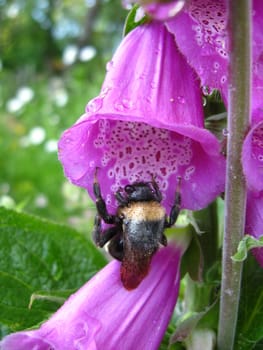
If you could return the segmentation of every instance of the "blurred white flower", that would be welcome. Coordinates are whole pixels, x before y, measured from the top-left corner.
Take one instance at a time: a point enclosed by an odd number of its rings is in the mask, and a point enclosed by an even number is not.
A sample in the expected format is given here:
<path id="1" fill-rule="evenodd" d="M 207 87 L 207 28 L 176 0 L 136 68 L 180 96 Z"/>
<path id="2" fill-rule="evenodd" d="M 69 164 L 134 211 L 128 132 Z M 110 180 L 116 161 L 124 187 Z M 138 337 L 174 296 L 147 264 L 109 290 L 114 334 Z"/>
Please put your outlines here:
<path id="1" fill-rule="evenodd" d="M 50 139 L 52 140 L 48 140 L 45 144 L 44 147 L 45 151 L 49 153 L 56 152 L 57 152 L 58 147 L 57 145 L 58 141 L 54 139 Z"/>
<path id="2" fill-rule="evenodd" d="M 17 92 L 17 98 L 24 104 L 29 102 L 33 99 L 34 95 L 34 91 L 29 87 L 27 86 L 23 86 L 19 88 Z"/>
<path id="3" fill-rule="evenodd" d="M 62 56 L 62 60 L 65 65 L 69 65 L 73 64 L 76 60 L 78 52 L 78 49 L 76 45 L 68 45 L 64 50 Z"/>
<path id="4" fill-rule="evenodd" d="M 96 56 L 97 51 L 96 50 L 93 46 L 86 46 L 81 49 L 79 53 L 79 57 L 80 61 L 84 62 L 88 61 L 92 59 Z"/>
<path id="5" fill-rule="evenodd" d="M 43 194 L 42 193 L 38 194 L 35 198 L 35 201 L 34 202 L 36 207 L 40 208 L 44 208 L 47 207 L 48 203 L 48 198 Z"/>

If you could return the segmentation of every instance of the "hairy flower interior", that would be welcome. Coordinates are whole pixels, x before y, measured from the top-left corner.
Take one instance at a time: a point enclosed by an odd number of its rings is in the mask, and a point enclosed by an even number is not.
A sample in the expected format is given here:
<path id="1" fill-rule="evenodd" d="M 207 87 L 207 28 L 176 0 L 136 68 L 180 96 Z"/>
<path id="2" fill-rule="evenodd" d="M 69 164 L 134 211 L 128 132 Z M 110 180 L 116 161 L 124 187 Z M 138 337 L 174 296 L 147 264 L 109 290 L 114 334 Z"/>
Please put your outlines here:
<path id="1" fill-rule="evenodd" d="M 195 167 L 191 163 L 193 156 L 193 140 L 189 138 L 166 129 L 160 129 L 143 123 L 107 120 L 102 119 L 97 122 L 97 135 L 93 142 L 93 146 L 97 149 L 103 150 L 103 155 L 101 161 L 102 167 L 107 167 L 107 176 L 110 178 L 116 177 L 111 189 L 114 193 L 123 184 L 123 180 L 129 183 L 137 181 L 150 181 L 152 175 L 156 176 L 160 189 L 164 191 L 168 188 L 168 179 L 171 174 L 178 174 L 186 181 L 190 180 L 191 176 L 195 171 Z"/>
<path id="2" fill-rule="evenodd" d="M 216 50 L 222 57 L 226 58 L 228 55 L 227 51 L 224 49 L 225 45 L 224 39 L 221 35 L 224 31 L 226 27 L 226 21 L 227 19 L 225 15 L 226 9 L 222 2 L 211 1 L 207 1 L 199 0 L 190 3 L 189 10 L 189 14 L 198 24 L 192 27 L 196 33 L 195 37 L 197 42 L 199 46 L 203 46 L 205 42 L 206 43 L 210 43 L 214 45 Z M 216 61 L 214 64 L 216 65 Z"/>

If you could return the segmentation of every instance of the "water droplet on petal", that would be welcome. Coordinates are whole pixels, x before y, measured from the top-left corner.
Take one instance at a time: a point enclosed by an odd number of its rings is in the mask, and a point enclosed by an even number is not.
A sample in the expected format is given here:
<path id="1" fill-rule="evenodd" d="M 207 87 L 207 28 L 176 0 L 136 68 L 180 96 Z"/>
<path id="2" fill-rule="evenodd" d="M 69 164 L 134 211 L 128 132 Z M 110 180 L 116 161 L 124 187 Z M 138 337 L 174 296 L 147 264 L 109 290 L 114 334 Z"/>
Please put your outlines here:
<path id="1" fill-rule="evenodd" d="M 122 102 L 123 106 L 127 109 L 130 110 L 134 109 L 134 105 L 132 101 L 128 99 L 123 99 Z"/>
<path id="2" fill-rule="evenodd" d="M 203 95 L 207 96 L 212 95 L 213 91 L 213 89 L 208 86 L 204 86 L 203 85 L 202 90 Z"/>
<path id="3" fill-rule="evenodd" d="M 103 98 L 108 94 L 108 93 L 111 89 L 111 87 L 105 87 L 101 90 L 100 97 Z"/>
<path id="4" fill-rule="evenodd" d="M 185 103 L 185 99 L 184 96 L 178 96 L 177 99 L 179 103 L 184 104 Z"/>
<path id="5" fill-rule="evenodd" d="M 152 81 L 150 85 L 152 89 L 156 89 L 157 87 L 157 83 L 153 81 L 153 83 Z"/>
<path id="6" fill-rule="evenodd" d="M 109 71 L 113 68 L 114 64 L 114 63 L 112 60 L 106 63 L 106 67 L 107 73 Z"/>
<path id="7" fill-rule="evenodd" d="M 118 111 L 124 111 L 125 108 L 123 104 L 119 102 L 117 102 L 114 104 L 114 108 Z"/>
<path id="8" fill-rule="evenodd" d="M 229 133 L 228 129 L 224 128 L 222 131 L 223 136 L 226 137 L 230 134 Z"/>
<path id="9" fill-rule="evenodd" d="M 88 103 L 86 107 L 86 112 L 94 113 L 99 111 L 101 108 L 103 104 L 103 98 L 101 97 L 97 97 L 95 98 Z"/>

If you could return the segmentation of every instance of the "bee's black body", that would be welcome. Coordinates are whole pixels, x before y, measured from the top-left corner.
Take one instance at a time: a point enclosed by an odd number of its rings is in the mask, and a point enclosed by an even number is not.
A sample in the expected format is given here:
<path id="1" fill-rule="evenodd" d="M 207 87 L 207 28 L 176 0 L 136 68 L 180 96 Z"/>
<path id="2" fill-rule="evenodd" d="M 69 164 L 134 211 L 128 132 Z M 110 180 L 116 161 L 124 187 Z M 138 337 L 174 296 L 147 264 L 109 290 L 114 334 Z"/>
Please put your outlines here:
<path id="1" fill-rule="evenodd" d="M 165 210 L 161 204 L 162 196 L 157 184 L 153 178 L 152 182 L 139 182 L 126 186 L 115 194 L 117 200 L 119 204 L 116 215 L 112 215 L 108 213 L 105 202 L 101 195 L 100 187 L 95 174 L 94 189 L 94 193 L 96 197 L 96 205 L 98 213 L 95 219 L 94 236 L 95 243 L 101 247 L 109 241 L 109 252 L 115 258 L 122 261 L 121 272 L 121 279 L 126 289 L 132 289 L 136 288 L 148 272 L 153 254 L 156 252 L 160 244 L 167 245 L 167 241 L 164 232 L 165 228 L 172 226 L 175 222 L 179 213 L 181 200 L 179 192 L 176 192 L 175 201 L 174 205 L 171 210 L 169 219 L 167 218 Z M 103 231 L 101 227 L 101 219 L 108 224 L 112 224 L 112 226 Z"/>

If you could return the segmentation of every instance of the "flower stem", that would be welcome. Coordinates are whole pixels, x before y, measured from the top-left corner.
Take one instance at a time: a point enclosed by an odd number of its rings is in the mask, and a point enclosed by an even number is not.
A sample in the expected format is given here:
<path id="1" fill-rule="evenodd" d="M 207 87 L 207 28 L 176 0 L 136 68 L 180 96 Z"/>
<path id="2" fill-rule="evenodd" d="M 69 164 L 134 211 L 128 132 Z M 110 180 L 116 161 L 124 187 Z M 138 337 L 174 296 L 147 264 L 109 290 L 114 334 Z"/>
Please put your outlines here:
<path id="1" fill-rule="evenodd" d="M 229 86 L 228 95 L 229 102 L 228 105 L 228 128 L 227 155 L 226 189 L 225 196 L 225 228 L 223 244 L 222 280 L 218 336 L 218 350 L 233 350 L 237 320 L 242 272 L 242 263 L 232 261 L 231 258 L 237 250 L 238 243 L 242 238 L 244 233 L 246 202 L 246 190 L 245 181 L 242 170 L 241 158 L 242 144 L 249 125 L 250 117 L 251 66 L 251 42 L 250 38 L 251 34 L 251 0 L 245 0 L 239 1 L 229 0 L 229 7 L 230 52 Z"/>
<path id="2" fill-rule="evenodd" d="M 251 49 L 250 45 L 251 41 L 251 0 L 245 0 L 241 1 L 235 0 L 229 0 L 229 7 L 230 54 L 229 80 L 228 129 L 227 156 L 226 189 L 225 196 L 225 228 L 223 244 L 221 300 L 220 308 L 218 338 L 218 350 L 229 350 L 233 349 L 235 337 L 235 333 L 237 321 L 242 271 L 242 263 L 232 261 L 231 258 L 237 250 L 238 243 L 242 238 L 244 233 L 246 202 L 246 192 L 245 181 L 242 170 L 241 157 L 242 146 L 244 137 L 248 129 L 250 118 L 251 67 Z"/>

